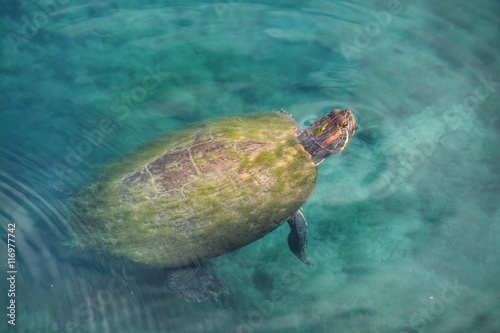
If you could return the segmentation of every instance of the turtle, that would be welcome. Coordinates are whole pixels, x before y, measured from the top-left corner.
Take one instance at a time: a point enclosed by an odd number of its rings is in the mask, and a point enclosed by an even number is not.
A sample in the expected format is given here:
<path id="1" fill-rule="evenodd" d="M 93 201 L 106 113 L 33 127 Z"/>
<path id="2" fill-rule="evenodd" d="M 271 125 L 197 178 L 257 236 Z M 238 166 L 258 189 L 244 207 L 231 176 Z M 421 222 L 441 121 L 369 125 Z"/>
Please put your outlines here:
<path id="1" fill-rule="evenodd" d="M 313 266 L 307 255 L 307 223 L 301 208 L 313 193 L 318 177 L 317 167 L 327 156 L 343 151 L 356 131 L 356 120 L 351 110 L 334 109 L 302 130 L 290 114 L 283 110 L 274 112 L 253 113 L 210 120 L 164 135 L 137 149 L 105 168 L 92 183 L 80 189 L 72 201 L 75 218 L 74 239 L 83 248 L 91 247 L 141 263 L 164 269 L 164 283 L 169 292 L 185 301 L 198 302 L 210 299 L 217 300 L 220 295 L 228 292 L 227 286 L 205 267 L 206 260 L 234 251 L 263 237 L 285 222 L 290 226 L 288 245 L 292 253 L 307 265 Z"/>

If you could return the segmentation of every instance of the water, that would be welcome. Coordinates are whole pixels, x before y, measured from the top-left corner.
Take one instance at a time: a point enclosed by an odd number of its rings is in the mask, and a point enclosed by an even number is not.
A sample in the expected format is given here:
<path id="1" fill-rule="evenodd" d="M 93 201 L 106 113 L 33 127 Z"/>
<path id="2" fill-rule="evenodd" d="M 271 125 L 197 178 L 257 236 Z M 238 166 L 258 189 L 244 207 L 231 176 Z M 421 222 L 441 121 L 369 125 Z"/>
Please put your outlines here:
<path id="1" fill-rule="evenodd" d="M 498 2 L 493 0 L 470 1 L 316 1 L 241 2 L 130 2 L 99 1 L 21 2 L 4 6 L 2 18 L 0 193 L 2 291 L 0 332 L 440 332 L 500 332 L 500 234 L 499 131 L 500 79 Z M 210 267 L 232 290 L 221 302 L 181 303 L 163 289 L 161 270 L 69 246 L 72 221 L 67 206 L 69 196 L 109 162 L 157 136 L 198 121 L 227 115 L 286 109 L 304 126 L 334 107 L 353 109 L 359 122 L 358 133 L 342 155 L 332 157 L 319 166 L 320 177 L 315 194 L 304 207 L 309 223 L 309 252 L 316 265 L 312 270 L 299 262 L 286 247 L 287 226 L 244 248 L 211 261 Z M 9 294 L 6 246 L 9 232 L 15 236 L 15 296 Z M 15 326 L 10 325 L 7 306 L 15 299 Z"/>

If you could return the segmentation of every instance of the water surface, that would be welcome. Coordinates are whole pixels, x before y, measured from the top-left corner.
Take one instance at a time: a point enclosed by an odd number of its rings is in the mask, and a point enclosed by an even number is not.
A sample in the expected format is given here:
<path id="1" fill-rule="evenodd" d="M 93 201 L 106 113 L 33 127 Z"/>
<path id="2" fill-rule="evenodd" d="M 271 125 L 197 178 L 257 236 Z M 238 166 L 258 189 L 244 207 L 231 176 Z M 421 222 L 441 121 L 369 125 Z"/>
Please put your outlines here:
<path id="1" fill-rule="evenodd" d="M 8 295 L 7 249 L 9 223 L 15 223 L 16 269 L 15 297 L 3 296 L 1 332 L 422 332 L 500 332 L 500 234 L 499 131 L 500 79 L 498 2 L 493 0 L 469 1 L 314 1 L 262 2 L 101 1 L 21 2 L 4 6 L 1 22 L 2 36 L 0 150 L 0 214 L 2 295 Z M 344 153 L 330 158 L 319 166 L 320 177 L 315 193 L 304 207 L 309 223 L 309 252 L 316 265 L 312 270 L 299 262 L 286 246 L 287 226 L 236 252 L 209 261 L 210 268 L 232 291 L 219 302 L 180 303 L 162 287 L 162 270 L 91 251 L 71 247 L 69 197 L 110 162 L 154 138 L 199 121 L 229 115 L 283 109 L 293 114 L 302 127 L 334 108 L 352 108 L 360 128 Z M 15 298 L 15 326 L 9 324 L 6 307 Z"/>

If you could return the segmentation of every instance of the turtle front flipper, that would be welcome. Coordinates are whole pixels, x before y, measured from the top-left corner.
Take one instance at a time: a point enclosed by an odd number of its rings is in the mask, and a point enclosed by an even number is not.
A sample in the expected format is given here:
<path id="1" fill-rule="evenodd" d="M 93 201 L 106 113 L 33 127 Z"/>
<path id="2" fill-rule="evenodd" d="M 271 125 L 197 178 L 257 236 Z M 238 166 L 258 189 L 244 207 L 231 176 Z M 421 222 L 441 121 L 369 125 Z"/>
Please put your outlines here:
<path id="1" fill-rule="evenodd" d="M 217 297 L 223 292 L 228 293 L 227 288 L 223 282 L 215 277 L 213 274 L 201 266 L 193 264 L 191 265 L 175 268 L 164 268 L 164 275 L 165 278 L 164 283 L 169 292 L 173 293 L 177 298 L 190 302 L 200 302 L 211 298 L 217 301 Z"/>
<path id="2" fill-rule="evenodd" d="M 291 218 L 287 220 L 291 230 L 288 236 L 288 244 L 291 251 L 302 261 L 309 266 L 312 267 L 313 265 L 309 260 L 307 256 L 307 223 L 301 208 L 291 217 Z"/>

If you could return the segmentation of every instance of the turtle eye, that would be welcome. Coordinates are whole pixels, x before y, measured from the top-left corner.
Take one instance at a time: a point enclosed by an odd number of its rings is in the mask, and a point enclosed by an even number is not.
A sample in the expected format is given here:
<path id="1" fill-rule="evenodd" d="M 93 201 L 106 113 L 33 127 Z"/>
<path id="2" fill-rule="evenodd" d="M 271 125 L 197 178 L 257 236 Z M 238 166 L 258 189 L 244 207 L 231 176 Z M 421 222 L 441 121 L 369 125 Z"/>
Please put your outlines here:
<path id="1" fill-rule="evenodd" d="M 345 121 L 341 123 L 340 126 L 340 127 L 344 129 L 348 127 L 348 123 L 349 122 Z"/>

